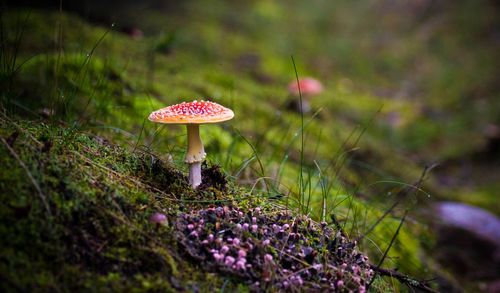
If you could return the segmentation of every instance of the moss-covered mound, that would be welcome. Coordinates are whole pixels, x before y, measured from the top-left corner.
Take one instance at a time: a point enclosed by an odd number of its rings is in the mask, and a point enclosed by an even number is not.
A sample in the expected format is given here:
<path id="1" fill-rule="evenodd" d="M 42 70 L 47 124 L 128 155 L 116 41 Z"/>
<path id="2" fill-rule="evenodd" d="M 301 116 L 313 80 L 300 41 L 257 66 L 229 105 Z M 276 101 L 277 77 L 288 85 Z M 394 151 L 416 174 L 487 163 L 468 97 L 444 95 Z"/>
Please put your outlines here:
<path id="1" fill-rule="evenodd" d="M 108 144 L 101 139 L 62 128 L 53 128 L 40 123 L 14 123 L 6 118 L 2 119 L 0 157 L 0 165 L 5 166 L 0 174 L 1 217 L 0 236 L 2 240 L 0 270 L 3 292 L 15 289 L 31 291 L 64 291 L 90 289 L 102 289 L 119 290 L 136 287 L 174 290 L 175 279 L 180 278 L 178 271 L 188 269 L 177 255 L 168 226 L 155 230 L 147 223 L 148 215 L 172 206 L 165 198 L 173 198 L 171 194 L 187 188 L 184 177 L 164 163 L 144 153 L 132 153 Z M 193 279 L 197 278 L 197 273 L 193 272 Z"/>
<path id="2" fill-rule="evenodd" d="M 348 243 L 341 233 L 315 223 L 307 218 L 285 214 L 279 204 L 257 207 L 262 201 L 231 185 L 216 166 L 205 167 L 204 174 L 205 184 L 194 192 L 186 182 L 186 178 L 172 163 L 164 162 L 154 154 L 135 149 L 128 151 L 110 144 L 101 138 L 65 127 L 53 126 L 39 122 L 16 122 L 2 113 L 0 132 L 0 165 L 4 167 L 0 173 L 0 240 L 0 274 L 2 291 L 68 291 L 72 290 L 121 291 L 125 290 L 206 291 L 217 289 L 258 291 L 265 290 L 327 289 L 341 291 L 363 287 L 369 279 L 369 268 L 364 255 L 354 250 L 354 243 Z M 163 224 L 150 223 L 149 219 L 156 213 L 166 214 L 168 221 Z"/>

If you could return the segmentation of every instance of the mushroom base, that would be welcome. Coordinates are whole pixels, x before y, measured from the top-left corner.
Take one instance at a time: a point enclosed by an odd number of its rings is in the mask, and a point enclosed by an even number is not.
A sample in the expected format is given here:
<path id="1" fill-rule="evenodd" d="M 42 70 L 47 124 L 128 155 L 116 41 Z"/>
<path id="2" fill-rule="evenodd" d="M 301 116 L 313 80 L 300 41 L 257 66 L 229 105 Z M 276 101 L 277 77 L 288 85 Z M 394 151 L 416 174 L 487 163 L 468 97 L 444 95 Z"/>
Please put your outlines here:
<path id="1" fill-rule="evenodd" d="M 193 189 L 197 187 L 201 184 L 202 180 L 201 173 L 201 162 L 197 162 L 190 164 L 189 171 L 189 182 Z"/>

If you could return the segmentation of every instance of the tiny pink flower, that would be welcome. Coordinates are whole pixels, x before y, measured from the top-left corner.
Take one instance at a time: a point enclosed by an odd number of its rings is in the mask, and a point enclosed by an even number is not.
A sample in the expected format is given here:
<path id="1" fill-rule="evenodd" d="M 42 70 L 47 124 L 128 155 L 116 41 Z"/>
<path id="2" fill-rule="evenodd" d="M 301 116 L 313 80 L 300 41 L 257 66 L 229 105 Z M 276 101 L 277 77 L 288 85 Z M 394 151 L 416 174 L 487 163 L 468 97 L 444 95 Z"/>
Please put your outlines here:
<path id="1" fill-rule="evenodd" d="M 290 280 L 294 283 L 299 286 L 303 285 L 303 281 L 301 277 L 299 276 L 294 276 L 294 278 L 290 278 Z"/>
<path id="2" fill-rule="evenodd" d="M 263 241 L 262 244 L 263 245 L 269 245 L 270 244 L 270 240 L 268 239 L 267 239 Z"/>
<path id="3" fill-rule="evenodd" d="M 240 249 L 238 252 L 238 257 L 241 258 L 245 258 L 247 254 L 246 251 Z"/>
<path id="4" fill-rule="evenodd" d="M 354 274 L 357 274 L 359 270 L 360 269 L 356 266 L 352 266 L 351 268 Z"/>
<path id="5" fill-rule="evenodd" d="M 246 269 L 245 264 L 246 263 L 241 260 L 243 259 L 241 259 L 237 261 L 236 264 L 236 269 L 243 270 L 245 270 Z"/>
<path id="6" fill-rule="evenodd" d="M 215 253 L 213 255 L 214 259 L 218 262 L 223 260 L 224 259 L 224 255 L 223 254 Z"/>
<path id="7" fill-rule="evenodd" d="M 220 252 L 223 254 L 227 253 L 229 251 L 229 247 L 225 245 L 221 247 Z"/>
<path id="8" fill-rule="evenodd" d="M 189 230 L 193 230 L 194 229 L 194 225 L 192 224 L 188 224 L 187 227 Z"/>
<path id="9" fill-rule="evenodd" d="M 264 260 L 266 264 L 267 263 L 273 260 L 273 256 L 269 254 L 267 254 L 264 256 Z"/>
<path id="10" fill-rule="evenodd" d="M 239 246 L 238 245 L 240 244 L 240 240 L 238 238 L 234 238 L 233 241 L 233 245 Z"/>
<path id="11" fill-rule="evenodd" d="M 225 265 L 227 266 L 231 266 L 235 261 L 234 257 L 228 256 L 226 256 L 225 261 Z"/>
<path id="12" fill-rule="evenodd" d="M 252 225 L 251 227 L 253 232 L 256 233 L 257 233 L 258 230 L 258 226 L 256 225 Z"/>

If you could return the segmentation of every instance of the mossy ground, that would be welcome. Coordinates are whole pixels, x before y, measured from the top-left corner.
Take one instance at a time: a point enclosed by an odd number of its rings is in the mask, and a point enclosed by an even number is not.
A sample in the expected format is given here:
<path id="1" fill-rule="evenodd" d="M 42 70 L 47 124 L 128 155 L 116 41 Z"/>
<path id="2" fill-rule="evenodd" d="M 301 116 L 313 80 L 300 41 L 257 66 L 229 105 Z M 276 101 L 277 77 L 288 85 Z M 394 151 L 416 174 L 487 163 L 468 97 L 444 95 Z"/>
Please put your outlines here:
<path id="1" fill-rule="evenodd" d="M 1 262 L 2 292 L 30 290 L 34 292 L 83 290 L 104 291 L 217 291 L 223 288 L 230 291 L 295 290 L 317 287 L 322 276 L 325 280 L 323 286 L 333 289 L 341 279 L 345 282 L 344 289 L 356 288 L 369 282 L 367 263 L 362 254 L 353 250 L 354 245 L 324 226 L 319 228 L 308 218 L 300 225 L 301 218 L 283 215 L 284 208 L 277 199 L 267 205 L 244 190 L 235 188 L 215 166 L 204 168 L 204 185 L 194 191 L 187 183 L 185 176 L 171 164 L 160 159 L 154 154 L 137 150 L 131 152 L 115 146 L 96 136 L 61 127 L 50 126 L 43 121 L 30 122 L 14 121 L 5 116 L 1 119 L 0 136 L 2 140 L 0 163 L 9 167 L 0 174 L 1 190 L 0 204 L 2 249 L 0 256 Z M 228 243 L 236 253 L 239 247 L 249 254 L 249 262 L 254 266 L 243 271 L 216 268 L 220 265 L 196 239 L 205 237 L 210 233 L 216 234 L 213 247 L 217 239 L 248 238 L 253 245 L 245 240 L 239 245 Z M 248 211 L 249 219 L 259 225 L 259 233 L 252 227 L 245 230 L 234 226 Z M 150 224 L 149 218 L 156 213 L 167 214 L 167 224 Z M 272 264 L 259 260 L 266 251 L 274 256 Z M 291 237 L 287 228 L 280 232 L 272 231 L 275 225 L 290 225 Z M 238 209 L 231 225 L 221 214 L 227 213 L 231 217 L 234 208 Z M 292 280 L 303 275 L 307 284 L 300 285 Z M 196 228 L 188 228 L 189 223 L 196 223 Z M 190 232 L 199 230 L 199 235 L 193 236 Z M 196 211 L 207 206 L 213 206 L 207 210 Z M 262 211 L 257 211 L 255 207 L 267 207 Z M 266 238 L 271 244 L 261 245 Z M 327 263 L 328 269 L 317 268 Z M 225 244 L 217 242 L 218 249 Z M 311 269 L 318 273 L 311 276 Z"/>
<path id="2" fill-rule="evenodd" d="M 8 167 L 1 174 L 1 233 L 2 241 L 1 263 L 2 291 L 28 290 L 36 292 L 81 290 L 106 291 L 119 291 L 136 289 L 157 291 L 200 290 L 206 292 L 221 288 L 225 281 L 223 277 L 213 275 L 184 260 L 173 237 L 173 223 L 155 226 L 147 221 L 154 212 L 174 215 L 182 210 L 191 209 L 195 206 L 183 204 L 175 199 L 197 197 L 202 193 L 208 198 L 218 186 L 211 186 L 212 190 L 192 190 L 186 182 L 186 178 L 168 163 L 142 151 L 130 152 L 108 143 L 101 138 L 59 127 L 51 127 L 41 122 L 14 122 L 7 118 L 1 120 L 1 137 L 9 146 L 2 144 L 0 157 L 1 165 Z M 236 194 L 227 192 L 215 198 L 221 200 L 244 195 L 239 190 L 231 188 Z M 224 287 L 233 291 L 239 286 L 236 282 L 231 282 Z M 29 172 L 35 181 L 27 180 Z M 46 208 L 41 198 L 49 204 Z M 40 186 L 41 194 L 34 184 Z"/>

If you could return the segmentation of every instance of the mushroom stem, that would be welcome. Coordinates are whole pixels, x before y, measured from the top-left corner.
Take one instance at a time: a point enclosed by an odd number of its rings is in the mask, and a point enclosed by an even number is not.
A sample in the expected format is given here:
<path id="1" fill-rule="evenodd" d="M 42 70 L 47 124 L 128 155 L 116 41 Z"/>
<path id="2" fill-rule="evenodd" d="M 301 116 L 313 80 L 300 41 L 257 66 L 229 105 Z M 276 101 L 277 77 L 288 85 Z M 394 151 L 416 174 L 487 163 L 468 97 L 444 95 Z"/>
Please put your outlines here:
<path id="1" fill-rule="evenodd" d="M 201 183 L 202 182 L 201 173 L 201 162 L 198 162 L 190 164 L 189 171 L 189 182 L 193 189 L 197 188 Z"/>
<path id="2" fill-rule="evenodd" d="M 298 112 L 303 111 L 301 112 L 306 113 L 310 112 L 311 109 L 309 101 L 309 97 L 304 95 L 302 95 L 302 100 L 301 98 L 302 104 L 302 106 L 301 107 L 300 102 L 299 100 L 298 107 Z"/>
<path id="3" fill-rule="evenodd" d="M 199 132 L 199 124 L 187 124 L 188 146 L 188 150 L 186 154 L 185 162 L 190 164 L 190 174 L 189 176 L 190 184 L 194 189 L 201 184 L 201 162 L 206 156 L 201 138 Z"/>

